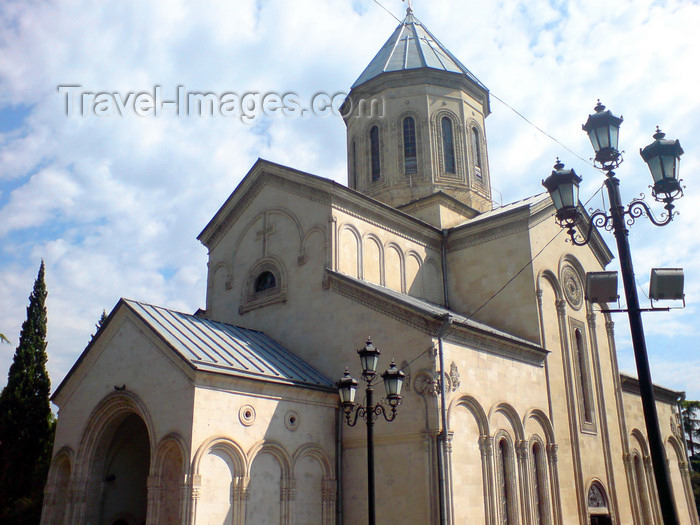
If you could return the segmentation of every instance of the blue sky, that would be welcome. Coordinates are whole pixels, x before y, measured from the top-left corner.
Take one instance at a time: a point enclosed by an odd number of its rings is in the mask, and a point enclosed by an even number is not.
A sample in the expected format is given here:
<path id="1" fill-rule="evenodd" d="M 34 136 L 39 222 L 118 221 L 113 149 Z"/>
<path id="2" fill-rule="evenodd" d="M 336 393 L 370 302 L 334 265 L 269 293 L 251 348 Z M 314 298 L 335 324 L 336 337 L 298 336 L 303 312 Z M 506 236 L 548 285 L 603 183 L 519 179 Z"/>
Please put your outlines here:
<path id="1" fill-rule="evenodd" d="M 158 84 L 169 97 L 181 85 L 192 91 L 295 92 L 305 101 L 317 92 L 346 92 L 394 29 L 398 22 L 371 0 L 281 1 L 129 2 L 4 0 L 0 5 L 0 328 L 15 344 L 40 259 L 46 259 L 49 293 L 49 371 L 56 386 L 85 346 L 103 309 L 109 311 L 122 296 L 189 312 L 203 306 L 206 283 L 206 251 L 195 238 L 258 156 L 346 183 L 345 131 L 341 118 L 276 116 L 246 124 L 238 118 L 155 116 L 67 117 L 58 85 L 81 84 L 88 92 L 149 92 Z M 668 313 L 644 314 L 654 381 L 687 392 L 690 398 L 700 399 L 700 371 L 698 294 L 700 290 L 700 240 L 694 227 L 700 219 L 697 177 L 700 146 L 700 72 L 695 65 L 700 54 L 700 4 L 696 1 L 498 1 L 414 0 L 415 14 L 494 94 L 562 143 L 553 142 L 493 97 L 486 130 L 492 180 L 504 203 L 538 193 L 557 155 L 584 178 L 581 195 L 585 201 L 601 186 L 602 176 L 576 156 L 590 158 L 590 146 L 581 128 L 598 98 L 625 119 L 621 132 L 623 197 L 629 200 L 648 189 L 650 175 L 636 151 L 650 142 L 656 124 L 685 148 L 681 172 L 688 186 L 677 221 L 662 230 L 640 222 L 632 229 L 631 240 L 639 284 L 646 290 L 650 267 L 684 267 L 688 307 Z M 634 372 L 626 318 L 615 316 L 621 369 Z M 15 345 L 0 345 L 0 385 L 4 383 Z M 398 0 L 380 0 L 388 10 L 401 19 L 406 5 Z M 599 195 L 589 205 L 601 206 Z"/>

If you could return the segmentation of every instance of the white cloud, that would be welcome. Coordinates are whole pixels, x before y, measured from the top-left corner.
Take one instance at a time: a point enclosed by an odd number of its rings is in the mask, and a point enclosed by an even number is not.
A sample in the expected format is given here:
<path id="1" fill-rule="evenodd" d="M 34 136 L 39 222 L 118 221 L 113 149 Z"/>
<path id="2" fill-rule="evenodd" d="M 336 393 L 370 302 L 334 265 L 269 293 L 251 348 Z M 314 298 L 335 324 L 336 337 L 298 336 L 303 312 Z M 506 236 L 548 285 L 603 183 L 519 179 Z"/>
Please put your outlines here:
<path id="1" fill-rule="evenodd" d="M 56 385 L 85 345 L 103 308 L 110 309 L 121 295 L 193 312 L 205 302 L 206 250 L 194 239 L 258 156 L 345 182 L 345 129 L 340 118 L 275 118 L 250 126 L 232 118 L 66 117 L 57 85 L 80 84 L 88 90 L 118 92 L 150 90 L 158 83 L 168 95 L 179 85 L 202 91 L 295 91 L 305 100 L 318 91 L 346 91 L 396 26 L 396 22 L 370 0 L 269 1 L 143 2 L 56 1 L 52 3 L 5 0 L 0 7 L 0 105 L 27 108 L 28 115 L 15 130 L 0 134 L 0 327 L 15 343 L 40 257 L 46 258 L 49 290 L 50 372 Z M 689 305 L 700 292 L 700 248 L 694 228 L 700 204 L 692 179 L 700 164 L 693 153 L 700 150 L 698 83 L 700 74 L 692 65 L 700 53 L 700 41 L 691 37 L 700 25 L 698 2 L 637 0 L 574 2 L 546 0 L 483 3 L 477 11 L 470 4 L 453 0 L 415 1 L 416 15 L 492 92 L 585 159 L 591 150 L 580 128 L 599 96 L 613 112 L 625 114 L 622 141 L 628 152 L 620 172 L 626 199 L 646 190 L 649 176 L 636 150 L 650 141 L 655 124 L 683 142 L 689 192 L 678 205 L 683 215 L 662 231 L 638 224 L 631 237 L 640 282 L 647 278 L 649 266 L 685 266 Z M 507 202 L 543 191 L 540 184 L 557 156 L 584 176 L 582 198 L 599 188 L 602 176 L 559 145 L 535 130 L 494 98 L 487 131 L 493 185 Z M 670 333 L 694 334 L 699 324 L 695 308 L 646 318 L 651 349 L 666 344 Z M 678 359 L 662 356 L 679 374 L 672 386 L 698 392 L 696 376 L 692 374 L 692 352 L 680 350 Z M 13 351 L 0 344 L 0 370 L 6 370 Z M 384 0 L 385 6 L 400 17 L 405 4 Z"/>

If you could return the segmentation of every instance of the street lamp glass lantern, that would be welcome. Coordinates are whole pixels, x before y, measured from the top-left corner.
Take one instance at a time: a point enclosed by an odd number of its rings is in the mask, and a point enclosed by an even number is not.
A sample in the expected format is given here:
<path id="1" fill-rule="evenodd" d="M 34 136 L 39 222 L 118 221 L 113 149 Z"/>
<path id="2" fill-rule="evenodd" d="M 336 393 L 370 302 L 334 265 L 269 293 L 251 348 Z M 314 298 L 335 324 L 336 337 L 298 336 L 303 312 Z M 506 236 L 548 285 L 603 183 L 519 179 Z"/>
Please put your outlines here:
<path id="1" fill-rule="evenodd" d="M 355 379 L 350 376 L 349 369 L 346 367 L 343 377 L 336 383 L 342 407 L 352 406 L 354 403 L 356 391 L 358 383 Z"/>
<path id="2" fill-rule="evenodd" d="M 678 192 L 681 188 L 678 173 L 680 157 L 684 152 L 678 140 L 673 140 L 665 139 L 665 134 L 657 127 L 656 133 L 653 136 L 654 142 L 640 150 L 640 154 L 649 167 L 654 182 L 653 189 L 655 194 L 663 194 L 670 196 Z"/>
<path id="3" fill-rule="evenodd" d="M 397 369 L 395 360 L 392 360 L 390 367 L 382 375 L 386 392 L 386 395 L 390 403 L 394 402 L 399 400 L 405 375 L 401 370 Z"/>
<path id="4" fill-rule="evenodd" d="M 370 377 L 375 375 L 380 352 L 372 343 L 369 337 L 365 346 L 357 351 L 361 361 L 361 365 L 363 369 L 363 375 Z"/>
<path id="5" fill-rule="evenodd" d="M 582 180 L 573 169 L 564 169 L 564 164 L 557 159 L 554 169 L 548 178 L 542 182 L 543 186 L 547 189 L 554 204 L 556 209 L 556 215 L 559 220 L 572 220 L 576 218 L 578 214 L 579 185 Z"/>
<path id="6" fill-rule="evenodd" d="M 616 164 L 620 154 L 618 149 L 619 129 L 620 125 L 623 121 L 622 117 L 615 117 L 609 110 L 605 110 L 605 106 L 599 100 L 595 108 L 595 113 L 589 116 L 587 121 L 582 127 L 587 134 L 595 152 L 595 160 L 604 165 L 609 165 Z"/>

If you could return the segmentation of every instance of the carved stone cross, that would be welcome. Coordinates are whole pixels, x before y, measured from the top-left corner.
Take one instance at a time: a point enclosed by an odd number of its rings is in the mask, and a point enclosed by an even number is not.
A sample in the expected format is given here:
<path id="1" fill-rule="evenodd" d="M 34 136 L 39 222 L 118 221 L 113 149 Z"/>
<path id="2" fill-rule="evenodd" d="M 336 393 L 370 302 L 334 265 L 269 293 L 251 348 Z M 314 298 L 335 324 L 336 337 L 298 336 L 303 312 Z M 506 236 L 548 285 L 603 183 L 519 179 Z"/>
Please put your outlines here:
<path id="1" fill-rule="evenodd" d="M 262 240 L 262 255 L 263 257 L 267 256 L 268 242 L 268 237 L 275 232 L 274 224 L 268 224 L 268 216 L 266 213 L 263 217 L 263 225 L 262 230 L 256 232 L 256 240 Z"/>

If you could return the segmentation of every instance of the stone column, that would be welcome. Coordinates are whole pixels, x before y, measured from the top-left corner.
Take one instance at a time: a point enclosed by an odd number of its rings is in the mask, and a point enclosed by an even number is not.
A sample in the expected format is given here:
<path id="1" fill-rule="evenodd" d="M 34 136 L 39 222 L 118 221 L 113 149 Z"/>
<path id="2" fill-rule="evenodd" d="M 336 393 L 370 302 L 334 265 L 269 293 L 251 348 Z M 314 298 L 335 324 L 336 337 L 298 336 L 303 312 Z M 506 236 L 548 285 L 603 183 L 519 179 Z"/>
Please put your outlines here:
<path id="1" fill-rule="evenodd" d="M 185 525 L 188 523 L 188 516 L 187 516 L 189 501 L 190 503 L 190 486 L 186 483 L 182 483 L 180 486 L 180 524 Z"/>
<path id="2" fill-rule="evenodd" d="M 86 521 L 85 516 L 87 508 L 87 494 L 90 484 L 86 478 L 81 478 L 77 479 L 72 479 L 69 486 L 70 501 L 71 503 L 66 513 L 66 523 L 82 523 Z"/>
<path id="3" fill-rule="evenodd" d="M 202 482 L 201 475 L 197 474 L 191 476 L 188 486 L 189 496 L 189 525 L 195 525 L 197 513 L 197 506 L 201 493 L 201 486 Z"/>
<path id="4" fill-rule="evenodd" d="M 551 490 L 551 504 L 554 523 L 558 525 L 562 525 L 563 521 L 561 509 L 560 489 L 558 473 L 558 445 L 554 443 L 549 443 L 546 447 L 549 471 L 549 478 Z"/>
<path id="5" fill-rule="evenodd" d="M 282 479 L 281 482 L 280 497 L 280 501 L 281 523 L 284 525 L 291 525 L 294 520 L 294 505 L 296 493 L 296 481 L 293 479 Z"/>
<path id="6" fill-rule="evenodd" d="M 148 476 L 147 481 L 147 508 L 146 525 L 155 525 L 160 523 L 160 515 L 162 504 L 162 489 L 160 476 Z"/>
<path id="7" fill-rule="evenodd" d="M 452 461 L 453 441 L 454 431 L 447 431 L 445 437 L 443 445 L 443 459 L 445 491 L 446 507 L 446 513 L 445 520 L 447 524 L 453 524 L 454 508 L 454 498 L 452 478 Z"/>
<path id="8" fill-rule="evenodd" d="M 650 456 L 643 457 L 645 476 L 645 482 L 647 489 L 647 497 L 648 503 L 646 503 L 647 507 L 650 511 L 648 516 L 653 516 L 655 523 L 659 524 L 663 523 L 660 506 L 659 498 L 656 486 L 656 480 L 654 476 L 652 460 Z M 644 498 L 642 499 L 642 504 L 645 505 Z M 644 491 L 642 491 L 642 496 L 644 496 Z"/>
<path id="9" fill-rule="evenodd" d="M 250 478 L 243 476 L 235 476 L 231 486 L 231 494 L 233 505 L 233 516 L 232 525 L 245 525 L 246 507 L 250 494 L 249 489 Z"/>
<path id="10" fill-rule="evenodd" d="M 579 424 L 576 415 L 579 409 L 576 399 L 574 376 L 569 339 L 569 331 L 566 319 L 566 300 L 558 299 L 555 303 L 558 319 L 564 379 L 566 392 L 567 416 L 571 446 L 573 468 L 574 470 L 573 476 L 580 524 L 584 525 L 587 514 L 587 505 L 583 479 L 582 464 L 580 455 Z"/>
<path id="11" fill-rule="evenodd" d="M 322 525 L 333 525 L 335 518 L 337 494 L 337 480 L 333 479 L 322 479 Z"/>
<path id="12" fill-rule="evenodd" d="M 523 439 L 515 442 L 515 449 L 518 467 L 518 477 L 521 489 L 521 505 L 524 525 L 530 525 L 532 521 L 532 510 L 530 490 L 530 485 L 528 477 L 528 465 L 529 449 L 528 442 Z"/>
<path id="13" fill-rule="evenodd" d="M 40 524 L 43 525 L 51 525 L 55 520 L 53 516 L 56 505 L 56 497 L 55 493 L 56 487 L 52 484 L 47 484 L 44 489 L 43 503 Z"/>
<path id="14" fill-rule="evenodd" d="M 625 471 L 629 489 L 630 501 L 632 509 L 633 518 L 635 523 L 641 523 L 642 510 L 638 505 L 638 500 L 639 490 L 636 486 L 635 481 L 636 477 L 634 465 L 634 455 L 630 453 L 623 453 L 623 460 L 625 467 Z"/>
<path id="15" fill-rule="evenodd" d="M 339 264 L 339 251 L 338 242 L 337 221 L 337 217 L 333 216 L 328 217 L 329 230 L 327 236 L 326 252 L 327 254 L 327 265 L 332 270 L 337 271 Z"/>
<path id="16" fill-rule="evenodd" d="M 690 471 L 688 462 L 684 461 L 679 461 L 679 469 L 683 485 L 684 493 L 689 510 L 691 523 L 694 525 L 699 525 L 700 523 L 694 501 L 694 497 L 692 487 L 690 480 Z"/>
<path id="17" fill-rule="evenodd" d="M 493 438 L 488 435 L 481 435 L 479 438 L 479 446 L 481 455 L 482 471 L 482 480 L 484 493 L 486 516 L 486 525 L 496 525 L 497 521 L 495 504 L 494 489 L 493 466 Z"/>

